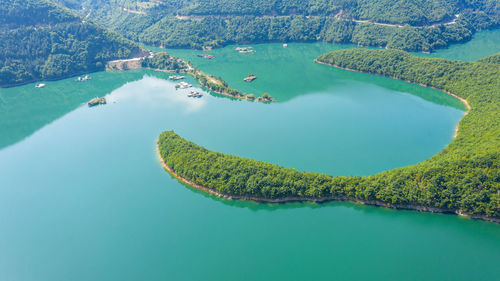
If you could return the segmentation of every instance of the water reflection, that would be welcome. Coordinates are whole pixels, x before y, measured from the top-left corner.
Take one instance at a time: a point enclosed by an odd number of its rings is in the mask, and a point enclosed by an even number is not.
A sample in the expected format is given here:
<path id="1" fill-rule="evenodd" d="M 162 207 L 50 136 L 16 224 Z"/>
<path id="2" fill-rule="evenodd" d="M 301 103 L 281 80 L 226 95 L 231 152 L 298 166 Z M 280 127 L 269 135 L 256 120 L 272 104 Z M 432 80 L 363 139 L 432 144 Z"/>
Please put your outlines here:
<path id="1" fill-rule="evenodd" d="M 191 98 L 186 95 L 191 91 L 197 91 L 205 95 L 209 93 L 198 87 L 193 87 L 186 89 L 178 89 L 174 92 L 171 90 L 176 86 L 173 82 L 150 75 L 146 75 L 141 79 L 140 83 L 128 83 L 121 87 L 119 91 L 114 91 L 109 95 L 109 99 L 111 102 L 122 101 L 130 102 L 131 99 L 136 104 L 138 103 L 145 106 L 160 107 L 165 107 L 169 109 L 182 110 L 180 111 L 187 114 L 199 111 L 206 105 L 206 99 L 200 98 Z M 190 78 L 189 83 L 195 83 Z M 143 87 L 147 84 L 147 88 Z M 148 91 L 147 95 L 144 91 Z"/>

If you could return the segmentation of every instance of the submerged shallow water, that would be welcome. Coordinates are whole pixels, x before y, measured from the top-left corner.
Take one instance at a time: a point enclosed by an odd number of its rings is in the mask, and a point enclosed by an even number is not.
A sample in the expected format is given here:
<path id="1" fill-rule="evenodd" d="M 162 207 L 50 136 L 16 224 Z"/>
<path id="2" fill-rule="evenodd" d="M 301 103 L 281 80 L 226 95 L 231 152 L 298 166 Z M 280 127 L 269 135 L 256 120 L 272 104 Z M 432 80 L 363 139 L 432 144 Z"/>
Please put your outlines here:
<path id="1" fill-rule="evenodd" d="M 77 83 L 72 79 L 47 83 L 47 88 L 34 90 L 32 85 L 0 90 L 2 109 L 0 166 L 0 280 L 321 280 L 495 280 L 500 274 L 500 225 L 447 215 L 402 211 L 338 202 L 324 204 L 296 203 L 270 205 L 219 199 L 183 185 L 163 171 L 156 157 L 155 140 L 162 131 L 173 129 L 182 136 L 210 149 L 271 162 L 293 168 L 339 175 L 365 175 L 419 162 L 438 152 L 451 141 L 455 125 L 463 114 L 461 103 L 442 93 L 398 81 L 316 65 L 308 59 L 328 47 L 320 44 L 289 44 L 285 56 L 280 44 L 257 45 L 253 59 L 240 61 L 235 65 L 219 59 L 235 54 L 233 50 L 219 50 L 214 61 L 193 62 L 207 72 L 222 76 L 231 86 L 258 94 L 267 90 L 281 102 L 270 104 L 232 100 L 207 94 L 201 99 L 192 99 L 165 79 L 169 74 L 146 71 L 95 73 L 92 81 Z M 82 102 L 107 93 L 108 105 L 88 109 Z M 251 66 L 260 78 L 254 83 L 246 84 L 240 81 Z M 289 70 L 295 60 L 298 67 Z"/>

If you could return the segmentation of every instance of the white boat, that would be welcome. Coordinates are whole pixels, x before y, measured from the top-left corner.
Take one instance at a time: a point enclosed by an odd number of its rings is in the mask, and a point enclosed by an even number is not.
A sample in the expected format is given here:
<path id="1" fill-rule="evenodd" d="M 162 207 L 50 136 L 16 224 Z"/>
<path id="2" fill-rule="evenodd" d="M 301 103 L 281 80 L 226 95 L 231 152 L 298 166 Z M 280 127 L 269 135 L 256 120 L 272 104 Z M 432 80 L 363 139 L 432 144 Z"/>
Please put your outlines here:
<path id="1" fill-rule="evenodd" d="M 175 75 L 173 76 L 169 76 L 169 79 L 172 80 L 180 80 L 186 78 L 183 76 L 179 76 Z"/>
<path id="2" fill-rule="evenodd" d="M 37 88 L 43 88 L 47 85 L 42 83 L 41 83 L 39 84 L 38 84 L 34 87 Z"/>
<path id="3" fill-rule="evenodd" d="M 83 77 L 78 77 L 76 81 L 81 82 L 93 79 L 89 76 L 87 75 Z"/>
<path id="4" fill-rule="evenodd" d="M 234 49 L 240 53 L 246 53 L 255 52 L 255 50 L 253 50 L 253 48 L 249 46 L 250 47 L 237 47 Z"/>
<path id="5" fill-rule="evenodd" d="M 195 91 L 191 91 L 188 95 L 188 97 L 193 97 L 200 98 L 204 95 L 200 93 Z"/>
<path id="6" fill-rule="evenodd" d="M 179 88 L 184 89 L 192 87 L 192 85 L 185 82 L 181 82 L 175 86 L 177 87 L 175 88 Z"/>
<path id="7" fill-rule="evenodd" d="M 288 44 L 284 43 L 286 44 L 283 44 L 284 49 L 285 48 L 288 47 Z"/>

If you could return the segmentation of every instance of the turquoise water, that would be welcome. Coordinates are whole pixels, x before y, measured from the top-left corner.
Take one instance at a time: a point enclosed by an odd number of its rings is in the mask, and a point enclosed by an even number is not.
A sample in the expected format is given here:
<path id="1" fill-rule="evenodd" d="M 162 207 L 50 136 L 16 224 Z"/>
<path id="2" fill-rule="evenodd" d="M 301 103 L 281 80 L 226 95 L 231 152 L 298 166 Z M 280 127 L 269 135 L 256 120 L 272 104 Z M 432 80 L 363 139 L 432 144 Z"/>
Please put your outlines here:
<path id="1" fill-rule="evenodd" d="M 438 50 L 430 54 L 416 54 L 419 55 L 429 57 L 445 58 L 454 60 L 469 61 L 474 61 L 493 54 L 500 52 L 500 29 L 495 29 L 493 30 L 486 30 L 475 33 L 471 41 L 461 44 L 454 44 L 446 49 Z"/>
<path id="2" fill-rule="evenodd" d="M 191 99 L 165 79 L 169 74 L 146 71 L 95 73 L 92 81 L 77 83 L 72 79 L 48 82 L 46 88 L 35 90 L 32 85 L 0 90 L 1 103 L 0 136 L 3 148 L 0 152 L 0 280 L 76 280 L 471 280 L 500 280 L 500 225 L 447 215 L 401 211 L 337 202 L 325 204 L 268 204 L 222 200 L 182 185 L 162 169 L 156 157 L 155 140 L 162 131 L 173 129 L 182 136 L 210 149 L 271 162 L 298 169 L 340 175 L 365 175 L 419 162 L 438 152 L 451 141 L 455 126 L 463 114 L 461 104 L 440 92 L 385 78 L 334 69 L 304 61 L 326 47 L 290 43 L 288 60 L 281 58 L 283 50 L 278 44 L 260 45 L 253 59 L 231 68 L 231 63 L 222 64 L 219 74 L 232 85 L 241 85 L 251 92 L 270 91 L 281 102 L 268 104 L 227 99 L 207 94 L 201 99 Z M 257 61 L 268 61 L 264 68 L 252 70 L 261 73 L 255 83 L 243 84 L 240 78 Z M 108 105 L 90 108 L 84 104 L 89 98 L 106 95 Z M 286 81 L 287 73 L 308 72 Z M 297 59 L 297 68 L 286 69 Z M 220 53 L 212 63 L 217 64 L 224 50 Z M 217 67 L 206 62 L 201 68 Z M 302 62 L 296 55 L 307 53 Z M 275 71 L 273 80 L 265 77 Z M 266 69 L 278 65 L 277 71 Z"/>
<path id="3" fill-rule="evenodd" d="M 180 49 L 165 49 L 168 53 L 188 60 L 205 72 L 224 79 L 232 87 L 247 93 L 252 93 L 258 96 L 268 92 L 279 101 L 283 102 L 301 96 L 318 93 L 333 92 L 337 89 L 344 92 L 347 88 L 357 92 L 369 93 L 371 88 L 358 88 L 357 82 L 364 82 L 394 91 L 409 93 L 431 102 L 464 109 L 463 104 L 459 101 L 447 95 L 412 84 L 372 75 L 361 75 L 314 63 L 314 59 L 324 53 L 345 48 L 350 48 L 350 45 L 337 45 L 322 43 L 290 43 L 287 48 L 283 48 L 281 44 L 263 44 L 253 45 L 254 53 L 247 53 L 241 54 L 234 50 L 235 46 L 230 46 L 210 51 L 201 51 Z M 255 74 L 258 78 L 253 82 L 249 83 L 242 80 L 250 74 Z M 198 57 L 198 54 L 211 54 L 215 58 L 210 60 Z"/>

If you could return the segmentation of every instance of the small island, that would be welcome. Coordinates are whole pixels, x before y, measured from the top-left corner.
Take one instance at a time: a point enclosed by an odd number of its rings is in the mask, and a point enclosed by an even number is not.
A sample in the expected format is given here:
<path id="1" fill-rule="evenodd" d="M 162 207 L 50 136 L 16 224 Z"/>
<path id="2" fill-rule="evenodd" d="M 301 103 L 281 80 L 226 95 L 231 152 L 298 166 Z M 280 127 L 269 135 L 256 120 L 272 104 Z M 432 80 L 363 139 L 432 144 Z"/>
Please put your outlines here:
<path id="1" fill-rule="evenodd" d="M 234 98 L 252 101 L 255 100 L 262 102 L 273 102 L 277 101 L 267 93 L 257 98 L 252 94 L 246 94 L 229 87 L 228 83 L 221 78 L 212 76 L 203 72 L 190 64 L 190 63 L 179 58 L 172 56 L 165 52 L 160 52 L 144 58 L 141 61 L 141 67 L 161 71 L 180 73 L 185 73 L 191 75 L 204 87 L 217 94 L 229 97 Z M 168 77 L 172 80 L 179 80 L 185 78 L 182 76 L 176 75 Z M 179 83 L 177 88 L 188 88 L 183 82 Z M 253 81 L 257 78 L 251 74 L 249 78 Z"/>
<path id="2" fill-rule="evenodd" d="M 88 107 L 92 107 L 100 105 L 102 105 L 106 104 L 106 100 L 103 96 L 103 98 L 96 98 L 88 102 Z"/>

